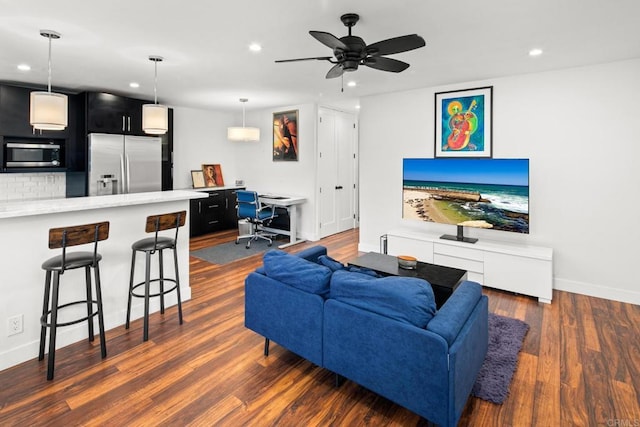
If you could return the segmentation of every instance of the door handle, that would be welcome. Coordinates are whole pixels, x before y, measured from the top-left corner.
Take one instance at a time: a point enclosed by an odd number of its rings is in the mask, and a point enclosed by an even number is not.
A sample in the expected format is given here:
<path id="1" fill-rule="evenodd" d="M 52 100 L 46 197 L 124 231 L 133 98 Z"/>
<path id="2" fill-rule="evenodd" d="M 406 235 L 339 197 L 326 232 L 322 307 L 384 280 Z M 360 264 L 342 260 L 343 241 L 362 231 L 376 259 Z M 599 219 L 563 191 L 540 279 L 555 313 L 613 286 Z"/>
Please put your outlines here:
<path id="1" fill-rule="evenodd" d="M 343 186 L 335 186 L 335 189 L 338 190 L 339 190 L 343 189 Z"/>
<path id="2" fill-rule="evenodd" d="M 130 127 L 131 122 L 131 118 L 129 115 L 127 118 L 127 131 L 131 131 L 131 125 Z"/>
<path id="3" fill-rule="evenodd" d="M 124 133 L 125 129 L 125 117 L 123 114 L 122 119 L 122 130 Z"/>

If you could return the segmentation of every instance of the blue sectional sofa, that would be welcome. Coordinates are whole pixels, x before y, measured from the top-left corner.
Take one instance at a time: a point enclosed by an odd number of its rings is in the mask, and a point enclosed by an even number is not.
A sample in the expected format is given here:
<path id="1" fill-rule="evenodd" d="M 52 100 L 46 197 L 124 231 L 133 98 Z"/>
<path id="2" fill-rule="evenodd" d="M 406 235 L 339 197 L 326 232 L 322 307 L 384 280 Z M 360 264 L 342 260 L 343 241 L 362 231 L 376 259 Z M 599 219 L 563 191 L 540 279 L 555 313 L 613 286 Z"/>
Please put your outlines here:
<path id="1" fill-rule="evenodd" d="M 370 274 L 351 271 L 327 256 L 326 248 L 317 245 L 293 256 L 277 250 L 265 253 L 263 266 L 248 275 L 245 281 L 245 326 L 265 337 L 265 355 L 271 340 L 316 364 L 353 381 L 442 426 L 456 426 L 486 354 L 488 342 L 488 300 L 481 292 L 481 286 L 474 282 L 463 282 L 437 313 L 430 284 L 420 279 L 393 277 L 377 278 Z"/>

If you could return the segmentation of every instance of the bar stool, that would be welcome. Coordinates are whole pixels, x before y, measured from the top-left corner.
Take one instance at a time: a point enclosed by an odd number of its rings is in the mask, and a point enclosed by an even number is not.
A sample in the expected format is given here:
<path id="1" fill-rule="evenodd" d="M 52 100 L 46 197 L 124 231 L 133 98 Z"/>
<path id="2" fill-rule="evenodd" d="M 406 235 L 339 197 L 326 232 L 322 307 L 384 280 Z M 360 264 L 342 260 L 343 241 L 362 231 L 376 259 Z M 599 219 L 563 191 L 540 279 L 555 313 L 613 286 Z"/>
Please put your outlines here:
<path id="1" fill-rule="evenodd" d="M 165 309 L 164 302 L 164 295 L 176 289 L 179 323 L 183 323 L 178 267 L 177 249 L 178 229 L 185 224 L 186 211 L 177 212 L 151 216 L 147 216 L 145 232 L 150 233 L 155 233 L 155 237 L 145 238 L 132 243 L 132 257 L 128 304 L 125 328 L 129 330 L 132 297 L 144 298 L 144 318 L 143 341 L 148 341 L 149 307 L 149 298 L 160 296 L 161 313 L 164 314 Z M 137 251 L 144 252 L 146 256 L 145 265 L 145 280 L 134 285 L 135 263 Z M 175 278 L 164 278 L 163 251 L 166 249 L 172 249 L 174 256 Z M 158 253 L 159 267 L 159 278 L 150 279 L 151 255 Z M 175 237 L 160 236 L 158 232 L 175 229 Z M 150 288 L 151 282 L 159 282 L 159 292 L 151 294 Z M 164 287 L 164 282 L 171 282 L 175 285 L 168 289 Z M 144 293 L 135 293 L 136 288 L 144 286 Z"/>
<path id="2" fill-rule="evenodd" d="M 88 338 L 91 343 L 94 339 L 93 317 L 98 315 L 99 332 L 102 358 L 106 357 L 106 347 L 99 267 L 99 261 L 103 258 L 97 251 L 98 242 L 108 239 L 109 229 L 109 221 L 90 224 L 49 229 L 49 249 L 62 249 L 62 254 L 51 258 L 45 261 L 42 266 L 46 273 L 42 315 L 40 319 L 41 325 L 39 360 L 43 360 L 47 328 L 50 328 L 47 375 L 47 380 L 52 380 L 54 375 L 55 352 L 57 327 L 73 325 L 88 320 Z M 76 269 L 85 267 L 86 299 L 59 305 L 59 291 L 60 277 L 65 271 Z M 86 305 L 88 316 L 73 320 L 58 323 L 58 313 L 61 309 L 80 304 Z M 93 252 L 83 251 L 67 253 L 67 247 L 80 245 L 93 243 Z M 95 301 L 92 295 L 91 275 L 90 268 L 94 268 L 95 284 Z"/>

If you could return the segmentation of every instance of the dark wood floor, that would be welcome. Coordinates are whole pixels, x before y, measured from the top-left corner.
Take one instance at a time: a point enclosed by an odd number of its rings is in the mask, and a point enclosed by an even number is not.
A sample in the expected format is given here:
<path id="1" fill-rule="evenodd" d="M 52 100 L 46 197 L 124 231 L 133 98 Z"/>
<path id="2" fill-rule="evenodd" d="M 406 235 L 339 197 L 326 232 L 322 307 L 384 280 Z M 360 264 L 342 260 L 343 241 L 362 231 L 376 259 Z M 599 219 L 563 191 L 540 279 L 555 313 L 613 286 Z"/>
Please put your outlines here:
<path id="1" fill-rule="evenodd" d="M 49 383 L 45 378 L 46 363 L 33 360 L 0 372 L 0 426 L 151 425 L 176 426 L 189 425 L 322 426 L 329 425 L 410 426 L 427 425 L 424 419 L 349 381 L 335 389 L 333 375 L 274 344 L 269 357 L 263 357 L 263 338 L 243 327 L 243 278 L 261 263 L 260 255 L 223 266 L 213 265 L 195 258 L 190 259 L 192 299 L 184 304 L 185 324 L 178 326 L 176 308 L 152 315 L 150 341 L 141 343 L 141 322 L 137 320 L 129 331 L 120 326 L 107 332 L 108 357 L 102 361 L 96 344 L 82 342 L 57 350 L 55 379 Z M 552 305 L 540 304 L 531 298 L 485 289 L 492 312 L 525 320 L 531 327 L 526 337 L 508 399 L 502 406 L 470 397 L 460 422 L 461 426 L 636 426 L 640 425 L 640 307 L 596 298 L 555 291 Z M 343 261 L 357 255 L 358 233 L 354 230 L 321 240 L 332 256 Z M 235 234 L 227 232 L 191 240 L 192 250 L 231 240 Z M 287 249 L 296 252 L 315 243 L 304 243 Z"/>

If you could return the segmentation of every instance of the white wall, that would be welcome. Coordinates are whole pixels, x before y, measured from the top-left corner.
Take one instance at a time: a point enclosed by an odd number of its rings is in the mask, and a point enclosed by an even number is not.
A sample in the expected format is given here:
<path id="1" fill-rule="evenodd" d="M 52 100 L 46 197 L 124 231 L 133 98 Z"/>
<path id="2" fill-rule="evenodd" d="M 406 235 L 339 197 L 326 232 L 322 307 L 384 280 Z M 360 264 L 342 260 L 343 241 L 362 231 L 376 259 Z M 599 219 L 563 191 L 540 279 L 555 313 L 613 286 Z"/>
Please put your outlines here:
<path id="1" fill-rule="evenodd" d="M 301 238 L 312 240 L 318 240 L 316 225 L 315 171 L 316 167 L 316 125 L 317 109 L 314 104 L 303 104 L 250 112 L 246 112 L 246 126 L 260 127 L 261 137 L 259 142 L 232 142 L 227 140 L 227 127 L 240 125 L 243 117 L 239 114 L 174 107 L 174 189 L 192 188 L 190 170 L 200 168 L 203 163 L 221 164 L 225 185 L 234 185 L 236 180 L 244 180 L 245 187 L 261 192 L 307 196 L 307 201 L 298 207 L 298 231 Z M 285 161 L 273 162 L 272 157 L 273 112 L 299 110 L 299 152 L 298 161 Z"/>
<path id="2" fill-rule="evenodd" d="M 220 164 L 226 186 L 234 183 L 237 174 L 234 150 L 234 143 L 228 141 L 226 133 L 227 127 L 236 125 L 233 121 L 234 117 L 232 113 L 178 107 L 174 107 L 174 174 L 173 179 L 174 189 L 192 188 L 191 170 L 201 169 L 202 164 Z"/>
<path id="3" fill-rule="evenodd" d="M 360 249 L 378 250 L 379 236 L 392 228 L 409 224 L 437 232 L 454 232 L 451 226 L 401 220 L 402 157 L 434 157 L 434 92 L 493 85 L 493 157 L 530 157 L 530 235 L 488 230 L 469 230 L 467 234 L 485 239 L 513 241 L 551 247 L 554 251 L 554 288 L 640 304 L 640 296 L 634 275 L 640 237 L 640 228 L 634 224 L 640 208 L 638 197 L 640 174 L 637 164 L 640 157 L 640 137 L 635 128 L 638 121 L 635 117 L 640 93 L 640 59 L 594 66 L 518 76 L 367 97 L 361 100 L 360 123 Z"/>

